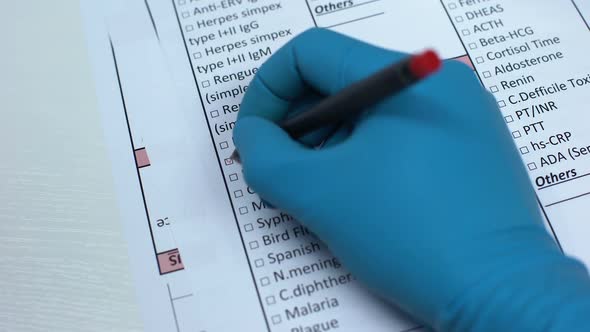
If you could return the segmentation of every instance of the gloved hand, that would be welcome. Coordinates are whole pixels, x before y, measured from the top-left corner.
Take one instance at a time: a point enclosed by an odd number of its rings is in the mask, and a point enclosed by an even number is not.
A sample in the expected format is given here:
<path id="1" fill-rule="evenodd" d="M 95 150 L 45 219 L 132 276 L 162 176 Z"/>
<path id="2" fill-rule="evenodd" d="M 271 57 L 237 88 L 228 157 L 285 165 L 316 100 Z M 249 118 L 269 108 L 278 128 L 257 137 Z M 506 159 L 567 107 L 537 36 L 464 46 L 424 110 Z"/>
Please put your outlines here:
<path id="1" fill-rule="evenodd" d="M 455 61 L 446 62 L 440 72 L 402 93 L 383 101 L 354 123 L 351 132 L 320 150 L 313 149 L 290 138 L 275 123 L 286 117 L 298 102 L 316 94 L 330 95 L 392 63 L 399 61 L 407 55 L 377 48 L 327 30 L 313 29 L 297 37 L 274 54 L 262 67 L 245 94 L 234 133 L 234 139 L 243 163 L 245 178 L 261 197 L 273 205 L 290 213 L 322 239 L 350 271 L 378 294 L 388 299 L 427 325 L 441 331 L 590 331 L 590 283 L 585 267 L 580 263 L 563 255 L 545 229 L 530 181 L 493 98 L 482 88 L 470 68 Z"/>

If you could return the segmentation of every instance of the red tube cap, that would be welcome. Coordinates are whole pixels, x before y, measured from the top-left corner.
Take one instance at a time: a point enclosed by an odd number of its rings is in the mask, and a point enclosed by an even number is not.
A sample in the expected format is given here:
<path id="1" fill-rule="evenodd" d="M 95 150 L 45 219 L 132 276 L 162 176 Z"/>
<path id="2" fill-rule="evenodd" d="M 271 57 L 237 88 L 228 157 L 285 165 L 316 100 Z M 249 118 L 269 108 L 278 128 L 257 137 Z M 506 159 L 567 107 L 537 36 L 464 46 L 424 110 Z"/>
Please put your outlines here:
<path id="1" fill-rule="evenodd" d="M 413 56 L 410 60 L 410 70 L 417 78 L 422 79 L 437 71 L 441 66 L 442 62 L 440 58 L 434 50 L 428 50 L 420 54 Z"/>

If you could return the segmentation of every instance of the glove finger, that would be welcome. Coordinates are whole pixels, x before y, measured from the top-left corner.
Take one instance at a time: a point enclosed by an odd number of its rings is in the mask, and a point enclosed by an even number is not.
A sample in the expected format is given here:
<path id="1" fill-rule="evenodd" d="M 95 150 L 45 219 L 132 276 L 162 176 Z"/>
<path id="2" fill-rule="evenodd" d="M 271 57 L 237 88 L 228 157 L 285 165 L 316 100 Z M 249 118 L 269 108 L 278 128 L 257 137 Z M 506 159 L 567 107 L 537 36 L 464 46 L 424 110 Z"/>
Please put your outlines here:
<path id="1" fill-rule="evenodd" d="M 287 117 L 292 117 L 307 111 L 319 102 L 325 97 L 322 95 L 313 92 L 308 94 L 307 94 L 300 100 L 294 102 L 289 113 Z M 315 131 L 305 135 L 297 140 L 307 146 L 314 148 L 318 146 L 323 142 L 336 130 L 336 126 L 332 125 Z"/>
<path id="2" fill-rule="evenodd" d="M 299 188 L 297 180 L 291 184 L 290 179 L 298 178 L 308 169 L 305 165 L 312 164 L 313 155 L 317 152 L 292 139 L 288 134 L 275 124 L 265 119 L 257 117 L 247 117 L 237 123 L 234 132 L 234 141 L 239 152 L 245 178 L 251 187 L 266 200 L 277 207 L 285 207 L 285 201 L 296 198 L 299 191 L 305 188 Z M 277 199 L 278 194 L 282 197 Z"/>
<path id="3" fill-rule="evenodd" d="M 332 147 L 337 145 L 346 140 L 350 135 L 354 126 L 353 123 L 348 122 L 338 126 L 333 129 L 326 138 L 317 148 L 320 149 Z"/>
<path id="4" fill-rule="evenodd" d="M 285 118 L 289 112 L 291 103 L 312 92 L 324 95 L 332 95 L 351 83 L 368 76 L 374 72 L 390 64 L 405 58 L 405 54 L 385 50 L 329 30 L 315 28 L 309 30 L 293 39 L 271 56 L 260 69 L 250 85 L 244 97 L 238 119 L 254 115 L 263 117 L 272 121 L 277 122 Z"/>
<path id="5" fill-rule="evenodd" d="M 313 148 L 317 148 L 323 145 L 325 141 L 329 139 L 339 128 L 339 126 L 334 125 L 317 130 L 305 135 L 299 139 L 300 142 L 308 147 Z"/>
<path id="6" fill-rule="evenodd" d="M 471 101 L 469 108 L 464 104 L 469 102 L 464 98 L 464 95 L 474 96 L 468 100 L 480 101 L 482 99 L 475 97 L 484 95 L 485 91 L 477 80 L 472 70 L 465 65 L 455 61 L 446 61 L 439 72 L 399 93 L 384 100 L 367 113 L 357 125 L 352 135 L 353 140 L 357 138 L 363 139 L 367 135 L 377 136 L 389 133 L 388 137 L 394 137 L 392 129 L 402 125 L 427 127 L 433 129 L 466 127 L 464 122 L 473 122 L 481 116 L 477 108 L 481 108 L 479 103 Z M 396 142 L 408 142 L 396 138 Z"/>

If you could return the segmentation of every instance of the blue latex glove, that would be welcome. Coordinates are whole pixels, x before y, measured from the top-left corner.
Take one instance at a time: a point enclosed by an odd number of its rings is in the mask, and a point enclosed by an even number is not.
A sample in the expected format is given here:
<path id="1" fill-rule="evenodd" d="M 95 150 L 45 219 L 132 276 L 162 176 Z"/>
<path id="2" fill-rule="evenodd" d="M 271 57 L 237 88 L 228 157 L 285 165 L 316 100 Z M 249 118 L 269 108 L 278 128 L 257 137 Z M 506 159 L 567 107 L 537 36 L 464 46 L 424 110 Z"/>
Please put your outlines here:
<path id="1" fill-rule="evenodd" d="M 458 62 L 446 62 L 440 72 L 401 94 L 383 101 L 355 124 L 351 134 L 320 150 L 311 149 L 287 136 L 275 123 L 287 116 L 298 102 L 314 94 L 330 95 L 390 64 L 401 60 L 406 55 L 377 48 L 327 30 L 313 29 L 294 39 L 270 58 L 252 82 L 243 101 L 234 133 L 235 142 L 241 155 L 246 180 L 266 201 L 290 213 L 316 233 L 355 275 L 378 294 L 388 299 L 430 327 L 442 331 L 590 331 L 590 284 L 586 269 L 581 263 L 562 255 L 545 229 L 529 179 L 493 98 L 481 87 L 472 71 Z"/>

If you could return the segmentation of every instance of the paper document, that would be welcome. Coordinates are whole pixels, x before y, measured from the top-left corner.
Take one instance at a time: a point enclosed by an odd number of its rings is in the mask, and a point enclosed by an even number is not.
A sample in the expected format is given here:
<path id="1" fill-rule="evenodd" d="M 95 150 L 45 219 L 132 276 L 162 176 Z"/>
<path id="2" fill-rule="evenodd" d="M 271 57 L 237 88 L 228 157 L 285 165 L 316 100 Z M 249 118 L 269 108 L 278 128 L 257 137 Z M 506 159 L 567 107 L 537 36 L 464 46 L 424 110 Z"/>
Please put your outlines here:
<path id="1" fill-rule="evenodd" d="M 244 180 L 240 166 L 229 158 L 233 151 L 232 134 L 240 102 L 256 70 L 280 47 L 306 29 L 321 26 L 388 49 L 410 52 L 433 48 L 449 61 L 461 61 L 472 68 L 484 87 L 494 94 L 507 126 L 526 166 L 549 230 L 564 252 L 590 264 L 589 225 L 585 220 L 590 204 L 590 140 L 588 102 L 590 91 L 590 64 L 588 60 L 590 0 L 516 0 L 478 1 L 454 0 L 390 1 L 386 0 L 338 1 L 314 0 L 109 0 L 82 2 L 107 141 L 111 151 L 113 170 L 119 193 L 121 220 L 126 228 L 139 297 L 148 331 L 273 331 L 282 332 L 343 331 L 422 331 L 421 326 L 368 292 L 312 234 L 289 215 L 265 205 Z"/>

